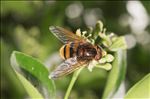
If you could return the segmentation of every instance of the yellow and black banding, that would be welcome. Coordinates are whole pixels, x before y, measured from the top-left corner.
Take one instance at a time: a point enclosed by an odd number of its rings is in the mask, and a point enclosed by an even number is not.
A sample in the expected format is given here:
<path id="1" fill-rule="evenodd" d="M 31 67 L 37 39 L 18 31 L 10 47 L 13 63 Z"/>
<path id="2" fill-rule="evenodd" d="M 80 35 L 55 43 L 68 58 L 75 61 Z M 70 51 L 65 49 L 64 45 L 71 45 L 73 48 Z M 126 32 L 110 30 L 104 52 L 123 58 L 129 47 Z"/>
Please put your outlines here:
<path id="1" fill-rule="evenodd" d="M 70 45 L 70 57 L 73 57 L 74 51 L 73 47 L 74 49 L 74 43 L 73 41 Z"/>
<path id="2" fill-rule="evenodd" d="M 64 49 L 63 52 L 64 50 L 63 55 L 66 60 L 66 46 L 68 45 L 64 45 Z"/>
<path id="3" fill-rule="evenodd" d="M 59 53 L 60 51 L 60 56 L 64 59 L 65 59 L 64 54 L 65 50 L 64 52 L 64 49 L 66 45 L 64 45 L 60 48 Z"/>
<path id="4" fill-rule="evenodd" d="M 71 58 L 70 57 L 70 44 L 66 44 L 66 46 L 64 48 L 64 55 L 65 59 Z"/>
<path id="5" fill-rule="evenodd" d="M 67 59 L 75 56 L 76 54 L 77 49 L 79 44 L 74 42 L 70 42 L 67 44 L 63 45 L 60 49 L 60 55 L 63 59 Z"/>

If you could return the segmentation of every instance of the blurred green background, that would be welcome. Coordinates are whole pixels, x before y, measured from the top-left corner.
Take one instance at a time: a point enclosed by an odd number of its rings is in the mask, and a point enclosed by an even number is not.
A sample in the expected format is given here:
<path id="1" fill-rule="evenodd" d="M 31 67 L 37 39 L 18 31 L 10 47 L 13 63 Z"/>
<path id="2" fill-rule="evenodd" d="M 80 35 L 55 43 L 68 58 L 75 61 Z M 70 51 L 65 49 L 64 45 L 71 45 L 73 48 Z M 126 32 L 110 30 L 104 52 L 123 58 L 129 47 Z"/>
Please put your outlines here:
<path id="1" fill-rule="evenodd" d="M 6 99 L 20 99 L 24 97 L 25 93 L 21 85 L 15 75 L 10 64 L 10 56 L 13 50 L 21 51 L 22 52 L 35 57 L 47 65 L 48 69 L 51 66 L 58 65 L 62 61 L 58 55 L 58 51 L 62 44 L 49 30 L 49 26 L 53 25 L 55 26 L 57 25 L 71 30 L 74 32 L 79 28 L 84 31 L 89 26 L 94 26 L 98 20 L 102 20 L 106 28 L 108 33 L 113 32 L 119 35 L 124 35 L 126 38 L 128 46 L 127 59 L 127 71 L 125 80 L 126 90 L 127 90 L 144 76 L 149 73 L 150 69 L 150 5 L 150 1 L 126 1 L 122 2 L 108 1 L 78 1 L 74 2 L 64 1 L 1 1 L 1 39 L 1 89 L 1 98 Z M 108 73 L 107 71 L 100 69 L 94 69 L 94 72 L 90 73 L 86 68 L 81 74 L 74 87 L 71 96 L 82 99 L 97 99 L 102 96 Z M 58 97 L 64 95 L 70 80 L 71 75 L 56 81 L 56 85 Z"/>

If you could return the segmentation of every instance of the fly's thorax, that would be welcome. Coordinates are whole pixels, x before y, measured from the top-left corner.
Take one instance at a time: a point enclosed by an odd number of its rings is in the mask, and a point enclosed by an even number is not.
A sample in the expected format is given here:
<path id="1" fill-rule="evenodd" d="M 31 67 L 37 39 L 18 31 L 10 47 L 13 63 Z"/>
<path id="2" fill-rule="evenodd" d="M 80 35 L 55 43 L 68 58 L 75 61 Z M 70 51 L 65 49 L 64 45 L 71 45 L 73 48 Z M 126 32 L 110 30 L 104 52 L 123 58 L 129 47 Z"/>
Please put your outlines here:
<path id="1" fill-rule="evenodd" d="M 91 44 L 89 43 L 82 43 L 78 46 L 77 51 L 77 57 L 81 60 L 90 60 L 94 59 L 97 54 L 95 47 Z"/>

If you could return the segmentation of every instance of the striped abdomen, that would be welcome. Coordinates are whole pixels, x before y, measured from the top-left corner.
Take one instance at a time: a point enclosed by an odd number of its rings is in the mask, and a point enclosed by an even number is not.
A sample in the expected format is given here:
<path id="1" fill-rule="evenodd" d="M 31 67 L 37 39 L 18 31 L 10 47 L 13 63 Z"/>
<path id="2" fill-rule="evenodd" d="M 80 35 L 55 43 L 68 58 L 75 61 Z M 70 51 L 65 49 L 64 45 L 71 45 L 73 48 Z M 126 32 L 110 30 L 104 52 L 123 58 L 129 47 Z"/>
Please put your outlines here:
<path id="1" fill-rule="evenodd" d="M 67 44 L 63 45 L 60 49 L 60 54 L 63 59 L 67 59 L 75 56 L 76 55 L 76 51 L 79 44 L 78 43 L 70 42 Z"/>

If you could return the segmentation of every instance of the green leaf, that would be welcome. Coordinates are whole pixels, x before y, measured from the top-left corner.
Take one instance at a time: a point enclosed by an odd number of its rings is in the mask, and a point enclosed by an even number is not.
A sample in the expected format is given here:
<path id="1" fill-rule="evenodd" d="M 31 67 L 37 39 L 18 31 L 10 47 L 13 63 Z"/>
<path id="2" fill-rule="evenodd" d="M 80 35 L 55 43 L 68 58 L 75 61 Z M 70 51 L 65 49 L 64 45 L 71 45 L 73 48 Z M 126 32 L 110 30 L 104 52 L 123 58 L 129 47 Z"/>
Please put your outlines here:
<path id="1" fill-rule="evenodd" d="M 112 45 L 108 48 L 112 51 L 118 51 L 120 49 L 127 49 L 127 45 L 124 37 L 122 36 L 123 37 L 119 37 L 114 40 L 116 41 L 113 41 Z"/>
<path id="2" fill-rule="evenodd" d="M 103 95 L 102 99 L 104 99 L 108 98 L 108 99 L 112 98 L 115 93 L 121 84 L 124 79 L 126 71 L 126 51 L 124 50 L 118 50 L 115 54 L 113 63 L 112 64 L 112 69 L 109 73 L 105 89 Z"/>
<path id="3" fill-rule="evenodd" d="M 49 73 L 48 71 L 43 64 L 34 58 L 30 56 L 24 54 L 20 52 L 14 51 L 11 56 L 11 65 L 12 65 L 14 69 L 19 71 L 19 68 L 16 67 L 19 67 L 25 70 L 31 74 L 39 80 L 45 87 L 45 89 L 46 87 L 48 91 L 50 96 L 53 97 L 55 96 L 55 86 L 53 80 L 52 80 L 48 78 Z"/>
<path id="4" fill-rule="evenodd" d="M 138 82 L 131 88 L 129 90 L 125 96 L 125 98 L 123 99 L 131 99 L 135 98 L 144 99 L 150 99 L 150 73 L 143 78 L 143 79 Z"/>
<path id="5" fill-rule="evenodd" d="M 29 95 L 31 99 L 35 99 L 36 98 L 41 99 L 45 99 L 43 97 L 35 87 L 29 82 L 26 78 L 16 71 L 16 73 L 18 77 L 25 89 Z"/>

